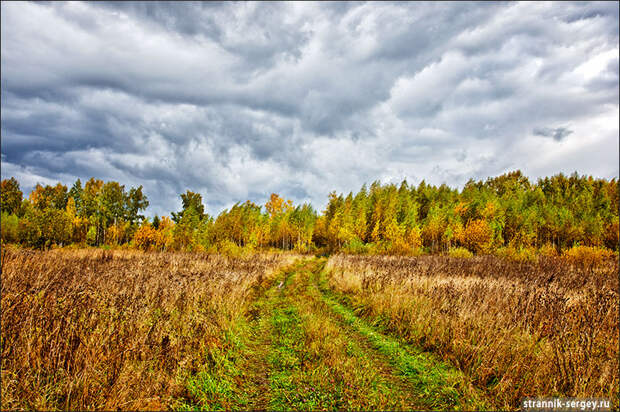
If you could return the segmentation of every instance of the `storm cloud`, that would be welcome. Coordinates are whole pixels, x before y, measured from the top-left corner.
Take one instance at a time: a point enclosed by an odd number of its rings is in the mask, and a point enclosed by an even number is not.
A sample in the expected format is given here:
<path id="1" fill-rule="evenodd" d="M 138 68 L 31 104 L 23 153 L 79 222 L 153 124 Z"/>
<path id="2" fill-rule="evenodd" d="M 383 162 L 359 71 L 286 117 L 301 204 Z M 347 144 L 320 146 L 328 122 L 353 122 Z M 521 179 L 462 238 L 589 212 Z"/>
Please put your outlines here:
<path id="1" fill-rule="evenodd" d="M 263 205 L 271 192 L 322 208 L 331 190 L 349 192 L 375 180 L 444 183 L 459 187 L 470 178 L 481 179 L 519 168 L 531 178 L 572 171 L 608 178 L 618 176 L 619 69 L 618 3 L 362 3 L 352 2 L 196 3 L 186 2 L 1 3 L 1 126 L 2 177 L 16 176 L 26 193 L 37 183 L 65 182 L 95 177 L 134 186 L 142 184 L 151 202 L 148 215 L 167 213 L 180 208 L 179 194 L 187 189 L 200 192 L 211 214 L 247 198 Z"/>

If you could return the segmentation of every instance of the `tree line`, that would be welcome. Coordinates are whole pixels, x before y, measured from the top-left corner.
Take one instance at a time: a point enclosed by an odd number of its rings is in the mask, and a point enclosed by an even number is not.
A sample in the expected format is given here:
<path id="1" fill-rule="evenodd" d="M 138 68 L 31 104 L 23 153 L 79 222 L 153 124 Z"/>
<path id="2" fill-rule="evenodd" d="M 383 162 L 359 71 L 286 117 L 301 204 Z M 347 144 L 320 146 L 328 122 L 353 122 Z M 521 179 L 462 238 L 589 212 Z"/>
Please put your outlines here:
<path id="1" fill-rule="evenodd" d="M 147 218 L 142 214 L 150 204 L 141 187 L 127 189 L 116 181 L 105 182 L 91 177 L 83 187 L 79 178 L 70 189 L 60 183 L 54 186 L 38 184 L 25 200 L 15 177 L 3 180 L 1 190 L 2 240 L 39 248 L 71 244 L 98 246 L 107 245 L 153 250 L 220 251 L 273 248 L 306 252 L 324 251 L 329 252 L 405 254 L 452 252 L 484 254 L 489 253 L 508 253 L 561 252 L 577 245 L 618 250 L 618 181 L 585 176 L 560 174 L 538 179 L 534 184 L 518 170 L 483 181 L 469 180 L 462 190 L 426 184 L 411 185 L 404 181 L 400 185 L 375 183 L 364 185 L 357 193 L 341 194 L 330 192 L 326 209 L 319 213 L 309 204 L 296 205 L 274 193 L 263 206 L 248 201 L 236 204 L 215 217 L 205 213 L 202 196 L 189 190 L 181 195 L 182 209 L 167 216 Z"/>

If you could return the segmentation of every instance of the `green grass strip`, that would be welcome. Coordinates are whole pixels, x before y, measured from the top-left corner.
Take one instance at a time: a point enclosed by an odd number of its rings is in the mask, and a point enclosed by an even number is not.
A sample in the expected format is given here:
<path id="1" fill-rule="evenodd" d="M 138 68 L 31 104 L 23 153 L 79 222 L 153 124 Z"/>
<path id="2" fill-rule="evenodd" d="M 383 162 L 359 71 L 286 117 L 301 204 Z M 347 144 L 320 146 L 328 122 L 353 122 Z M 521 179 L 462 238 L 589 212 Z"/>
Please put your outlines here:
<path id="1" fill-rule="evenodd" d="M 270 352 L 268 356 L 268 362 L 270 366 L 270 393 L 269 410 L 340 410 L 344 408 L 342 392 L 344 383 L 334 381 L 329 368 L 315 364 L 309 357 L 306 332 L 307 317 L 301 314 L 299 307 L 300 299 L 307 299 L 300 291 L 304 284 L 301 278 L 304 271 L 299 267 L 283 281 L 283 286 L 272 295 L 274 302 L 271 319 L 272 335 Z"/>
<path id="2" fill-rule="evenodd" d="M 415 353 L 411 353 L 417 349 L 401 343 L 396 339 L 382 334 L 356 315 L 352 309 L 342 304 L 335 293 L 326 287 L 325 271 L 321 271 L 316 283 L 327 306 L 342 318 L 344 322 L 363 336 L 381 353 L 387 357 L 389 361 L 402 375 L 406 376 L 416 389 L 423 395 L 429 409 L 459 409 L 465 405 L 483 407 L 477 396 L 473 399 L 463 399 L 463 395 L 458 388 L 463 382 L 462 373 L 441 361 L 433 359 L 429 354 L 425 354 L 420 350 Z"/>
<path id="3" fill-rule="evenodd" d="M 247 409 L 252 406 L 250 402 L 252 397 L 245 391 L 254 389 L 251 385 L 241 386 L 237 383 L 245 378 L 245 371 L 240 370 L 242 359 L 257 356 L 250 351 L 247 344 L 248 340 L 255 339 L 255 335 L 261 326 L 261 318 L 250 322 L 243 316 L 239 316 L 223 334 L 223 344 L 219 347 L 206 347 L 203 356 L 204 362 L 196 373 L 179 378 L 184 380 L 188 395 L 185 399 L 180 399 L 175 402 L 174 409 L 179 410 L 218 410 Z M 291 275 L 301 263 L 297 263 L 294 269 L 283 270 L 273 281 L 269 287 L 261 293 L 248 309 L 263 314 L 269 313 L 281 293 L 276 286 L 282 281 L 286 283 L 290 282 Z"/>
<path id="4" fill-rule="evenodd" d="M 207 348 L 204 355 L 205 361 L 200 370 L 194 375 L 187 376 L 185 386 L 191 398 L 177 402 L 175 409 L 180 410 L 227 410 L 241 407 L 247 404 L 247 397 L 239 391 L 236 380 L 243 378 L 243 372 L 239 370 L 237 361 L 243 354 L 245 347 L 242 341 L 248 333 L 248 325 L 243 321 L 239 321 L 229 330 L 224 333 L 223 348 L 211 347 Z"/>
<path id="5" fill-rule="evenodd" d="M 296 391 L 295 375 L 301 369 L 301 360 L 298 354 L 303 351 L 303 331 L 299 325 L 300 320 L 296 310 L 292 307 L 283 307 L 274 309 L 272 320 L 272 324 L 274 331 L 272 338 L 272 348 L 267 360 L 271 366 L 270 387 L 271 385 L 271 397 L 269 407 L 274 410 L 287 410 L 292 400 L 290 395 Z"/>

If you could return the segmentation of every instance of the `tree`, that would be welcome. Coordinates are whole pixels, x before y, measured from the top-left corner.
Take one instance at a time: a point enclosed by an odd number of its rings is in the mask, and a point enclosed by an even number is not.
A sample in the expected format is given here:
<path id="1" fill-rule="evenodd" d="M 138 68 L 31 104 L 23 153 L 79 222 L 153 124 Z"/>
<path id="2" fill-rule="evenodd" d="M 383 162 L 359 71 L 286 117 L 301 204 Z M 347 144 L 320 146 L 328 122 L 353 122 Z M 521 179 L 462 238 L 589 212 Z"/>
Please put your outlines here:
<path id="1" fill-rule="evenodd" d="M 14 214 L 9 214 L 3 210 L 0 217 L 1 221 L 0 229 L 2 242 L 17 242 L 19 238 L 18 239 L 18 234 L 19 218 Z"/>
<path id="2" fill-rule="evenodd" d="M 328 245 L 327 230 L 326 216 L 319 216 L 316 220 L 314 228 L 312 235 L 312 242 L 318 247 L 322 247 Z"/>
<path id="3" fill-rule="evenodd" d="M 342 249 L 355 253 L 370 251 L 393 253 L 408 253 L 424 245 L 434 252 L 461 245 L 477 253 L 486 253 L 503 246 L 515 248 L 548 246 L 556 248 L 558 252 L 570 248 L 575 244 L 618 249 L 618 220 L 619 188 L 617 180 L 596 179 L 590 176 L 560 174 L 542 179 L 533 184 L 519 171 L 480 181 L 469 180 L 460 193 L 444 184 L 438 187 L 421 182 L 416 189 L 405 181 L 398 186 L 374 181 L 368 190 L 365 184 L 356 195 L 329 193 L 327 208 L 319 216 L 309 204 L 294 207 L 292 201 L 272 193 L 263 210 L 252 202 L 239 202 L 221 213 L 215 221 L 205 213 L 201 195 L 188 190 L 180 195 L 183 206 L 181 212 L 171 214 L 176 225 L 167 217 L 154 217 L 151 225 L 140 213 L 150 205 L 141 185 L 125 192 L 125 186 L 113 181 L 105 182 L 91 177 L 84 186 L 78 178 L 68 192 L 65 185 L 37 185 L 25 201 L 16 178 L 3 180 L 0 206 L 2 213 L 2 241 L 21 241 L 25 246 L 46 247 L 71 241 L 99 245 L 103 242 L 122 244 L 132 239 L 137 247 L 161 249 L 172 247 L 198 251 L 225 244 L 232 248 L 273 246 L 307 252 L 316 247 L 328 246 L 333 250 Z"/>
<path id="4" fill-rule="evenodd" d="M 71 220 L 64 210 L 60 210 L 55 208 L 47 208 L 40 217 L 41 235 L 45 243 L 46 247 L 56 244 L 61 246 L 70 242 L 72 233 L 72 229 Z"/>
<path id="5" fill-rule="evenodd" d="M 40 210 L 44 210 L 50 208 L 61 210 L 65 210 L 68 199 L 67 187 L 59 183 L 55 186 L 48 185 L 44 186 L 37 184 L 34 189 L 30 194 L 30 200 L 34 207 Z"/>
<path id="6" fill-rule="evenodd" d="M 104 217 L 107 223 L 115 220 L 119 220 L 123 218 L 125 214 L 125 193 L 124 186 L 114 181 L 110 181 L 103 185 L 98 197 L 101 213 Z"/>
<path id="7" fill-rule="evenodd" d="M 27 246 L 38 248 L 42 247 L 45 243 L 42 235 L 41 226 L 41 216 L 42 212 L 28 205 L 24 214 L 24 218 L 19 220 L 18 229 L 18 238 L 21 243 Z"/>
<path id="8" fill-rule="evenodd" d="M 264 205 L 271 219 L 278 215 L 286 212 L 292 208 L 292 201 L 288 200 L 286 201 L 277 194 L 271 193 L 269 201 Z"/>
<path id="9" fill-rule="evenodd" d="M 143 188 L 141 184 L 138 188 L 131 188 L 128 194 L 125 199 L 126 214 L 125 215 L 126 220 L 131 224 L 133 224 L 137 221 L 142 221 L 145 217 L 138 212 L 145 210 L 149 206 L 149 202 L 146 195 L 142 191 Z"/>
<path id="10" fill-rule="evenodd" d="M 33 207 L 28 207 L 23 219 L 20 219 L 18 230 L 18 236 L 21 242 L 31 247 L 40 248 L 49 247 L 54 244 L 63 244 L 68 243 L 71 239 L 71 221 L 65 211 L 49 207 L 43 210 Z"/>
<path id="11" fill-rule="evenodd" d="M 72 238 L 71 236 L 73 242 L 82 243 L 86 241 L 86 237 L 88 229 L 88 220 L 84 217 L 79 216 L 77 212 L 76 203 L 73 198 L 74 197 L 69 197 L 67 204 L 66 213 L 68 217 L 72 224 Z"/>
<path id="12" fill-rule="evenodd" d="M 20 188 L 18 181 L 13 177 L 1 181 L 0 200 L 0 209 L 8 214 L 18 214 L 22 201 L 23 194 Z"/>
<path id="13" fill-rule="evenodd" d="M 183 211 L 181 218 L 174 227 L 173 234 L 173 244 L 175 249 L 180 250 L 186 250 L 191 251 L 197 242 L 195 235 L 200 222 L 200 216 L 198 211 L 192 206 Z"/>
<path id="14" fill-rule="evenodd" d="M 433 252 L 437 251 L 440 246 L 440 242 L 446 229 L 447 223 L 444 217 L 443 211 L 438 207 L 434 207 L 429 211 L 424 227 L 423 225 L 422 235 L 425 244 L 430 247 Z"/>
<path id="15" fill-rule="evenodd" d="M 138 248 L 142 250 L 147 251 L 155 248 L 158 242 L 158 233 L 150 224 L 146 223 L 141 226 L 134 234 L 133 239 L 134 245 Z"/>
<path id="16" fill-rule="evenodd" d="M 102 180 L 92 178 L 87 181 L 81 194 L 80 208 L 77 210 L 80 216 L 88 218 L 96 214 L 98 209 L 98 201 L 97 201 L 99 193 L 104 183 Z"/>
<path id="17" fill-rule="evenodd" d="M 75 182 L 71 188 L 68 193 L 68 196 L 74 200 L 76 211 L 78 215 L 80 211 L 82 206 L 82 198 L 83 190 L 81 180 L 78 178 Z"/>
<path id="18" fill-rule="evenodd" d="M 171 219 L 166 216 L 162 216 L 160 223 L 157 229 L 157 233 L 158 235 L 156 239 L 156 246 L 157 250 L 165 250 L 173 245 L 173 232 L 175 226 Z"/>
<path id="19" fill-rule="evenodd" d="M 206 216 L 204 212 L 204 206 L 202 203 L 202 197 L 199 193 L 195 193 L 187 189 L 186 193 L 180 195 L 182 202 L 182 210 L 177 213 L 172 212 L 172 219 L 175 223 L 179 223 L 183 216 L 184 212 L 190 209 L 194 209 L 195 213 L 199 220 L 203 219 Z"/>
<path id="20" fill-rule="evenodd" d="M 493 231 L 487 222 L 482 219 L 478 219 L 469 222 L 464 231 L 461 241 L 466 248 L 475 253 L 484 253 L 488 252 L 492 244 L 493 236 Z"/>
<path id="21" fill-rule="evenodd" d="M 155 215 L 153 219 L 152 225 L 155 230 L 157 230 L 159 228 L 160 222 L 160 217 L 159 219 L 158 215 Z"/>

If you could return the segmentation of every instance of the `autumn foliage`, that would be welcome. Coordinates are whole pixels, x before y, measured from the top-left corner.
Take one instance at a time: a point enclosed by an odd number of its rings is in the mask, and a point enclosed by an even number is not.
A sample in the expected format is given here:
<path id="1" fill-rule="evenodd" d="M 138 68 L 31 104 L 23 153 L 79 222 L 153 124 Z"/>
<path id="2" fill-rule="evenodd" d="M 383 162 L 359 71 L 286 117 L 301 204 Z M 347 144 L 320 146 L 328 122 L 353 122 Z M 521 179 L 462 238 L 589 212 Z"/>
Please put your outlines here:
<path id="1" fill-rule="evenodd" d="M 476 219 L 468 223 L 466 228 L 459 233 L 457 238 L 461 244 L 471 251 L 479 254 L 491 251 L 493 236 L 493 232 L 488 222 L 482 219 Z"/>
<path id="2" fill-rule="evenodd" d="M 72 243 L 95 246 L 107 245 L 152 250 L 215 251 L 251 250 L 272 248 L 304 252 L 345 252 L 359 254 L 418 255 L 422 253 L 448 253 L 458 247 L 476 254 L 494 254 L 517 260 L 532 260 L 538 255 L 559 254 L 574 260 L 576 252 L 564 253 L 576 246 L 618 251 L 618 181 L 576 175 L 567 176 L 560 174 L 532 183 L 519 171 L 477 182 L 470 180 L 460 191 L 444 185 L 437 187 L 421 182 L 417 187 L 403 181 L 400 185 L 373 183 L 347 195 L 330 192 L 325 210 L 318 214 L 310 204 L 296 205 L 273 192 L 263 206 L 248 201 L 237 203 L 217 216 L 206 214 L 202 195 L 188 190 L 181 194 L 182 209 L 167 216 L 148 219 L 141 214 L 149 203 L 141 187 L 127 189 L 117 182 L 105 182 L 92 178 L 83 187 L 79 178 L 69 190 L 62 184 L 35 187 L 27 199 L 23 199 L 17 179 L 2 180 L 2 242 L 18 242 L 29 247 L 44 248 Z"/>

